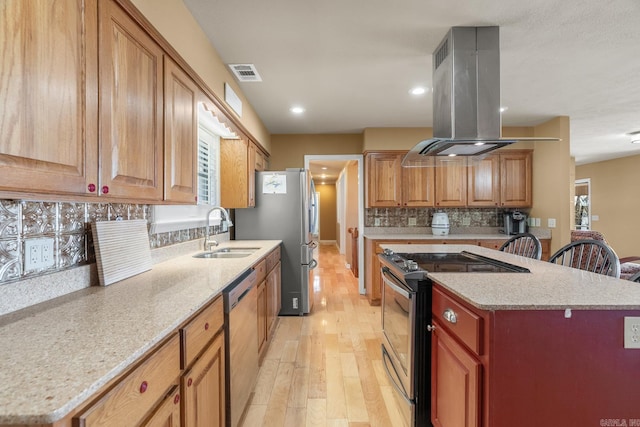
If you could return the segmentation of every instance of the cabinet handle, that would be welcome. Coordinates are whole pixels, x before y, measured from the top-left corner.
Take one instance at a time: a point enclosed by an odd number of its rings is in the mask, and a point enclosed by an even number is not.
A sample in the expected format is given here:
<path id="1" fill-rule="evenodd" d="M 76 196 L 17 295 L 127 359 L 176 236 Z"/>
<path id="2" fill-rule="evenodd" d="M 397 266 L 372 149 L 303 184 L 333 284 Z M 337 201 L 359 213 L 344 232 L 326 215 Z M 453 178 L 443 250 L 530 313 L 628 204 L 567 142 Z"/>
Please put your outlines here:
<path id="1" fill-rule="evenodd" d="M 180 401 L 180 395 L 178 394 L 177 393 L 174 397 L 174 404 L 178 404 Z"/>
<path id="2" fill-rule="evenodd" d="M 206 330 L 210 329 L 209 328 L 209 323 L 207 323 L 209 322 L 205 323 L 204 328 Z"/>
<path id="3" fill-rule="evenodd" d="M 109 192 L 109 187 L 105 185 L 105 186 L 102 187 L 102 194 L 108 194 Z"/>
<path id="4" fill-rule="evenodd" d="M 443 318 L 449 322 L 453 324 L 456 324 L 457 322 L 457 317 L 455 313 L 452 309 L 446 309 L 443 313 Z"/>
<path id="5" fill-rule="evenodd" d="M 187 381 L 187 386 L 189 387 L 191 386 L 193 382 L 192 378 L 189 378 Z"/>
<path id="6" fill-rule="evenodd" d="M 143 393 L 147 391 L 148 385 L 147 381 L 143 381 L 141 384 L 139 389 L 140 393 Z"/>
<path id="7" fill-rule="evenodd" d="M 92 183 L 88 184 L 88 191 L 91 192 L 95 192 L 96 190 L 96 185 Z"/>
<path id="8" fill-rule="evenodd" d="M 428 332 L 432 332 L 436 330 L 436 326 L 434 325 L 427 325 L 427 330 Z"/>

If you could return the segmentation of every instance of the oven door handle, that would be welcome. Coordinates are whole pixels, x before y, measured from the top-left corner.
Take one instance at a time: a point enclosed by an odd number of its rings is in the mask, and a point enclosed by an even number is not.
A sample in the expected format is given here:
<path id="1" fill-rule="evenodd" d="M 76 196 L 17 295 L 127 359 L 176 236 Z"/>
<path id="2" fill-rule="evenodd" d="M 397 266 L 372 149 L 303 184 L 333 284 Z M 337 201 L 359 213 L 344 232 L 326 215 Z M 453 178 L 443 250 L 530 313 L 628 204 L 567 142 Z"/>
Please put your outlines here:
<path id="1" fill-rule="evenodd" d="M 411 293 L 394 283 L 388 278 L 391 275 L 392 279 L 393 277 L 389 271 L 388 267 L 383 267 L 382 270 L 382 276 L 384 283 L 390 287 L 396 292 L 408 299 L 411 299 L 412 297 Z"/>
<path id="2" fill-rule="evenodd" d="M 414 402 L 408 397 L 403 385 L 402 384 L 398 385 L 396 382 L 394 377 L 392 376 L 388 366 L 389 362 L 395 373 L 397 378 L 400 379 L 396 369 L 391 360 L 390 356 L 384 346 L 385 345 L 381 345 L 383 360 L 383 365 L 387 375 L 391 383 L 396 390 L 403 398 L 408 404 L 412 405 Z"/>

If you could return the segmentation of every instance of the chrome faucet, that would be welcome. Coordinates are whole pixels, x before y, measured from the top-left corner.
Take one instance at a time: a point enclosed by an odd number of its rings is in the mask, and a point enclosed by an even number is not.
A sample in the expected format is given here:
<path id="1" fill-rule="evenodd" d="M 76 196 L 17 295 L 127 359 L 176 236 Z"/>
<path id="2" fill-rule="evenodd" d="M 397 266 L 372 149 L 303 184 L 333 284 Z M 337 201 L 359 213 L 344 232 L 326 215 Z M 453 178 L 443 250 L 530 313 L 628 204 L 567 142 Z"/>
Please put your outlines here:
<path id="1" fill-rule="evenodd" d="M 215 240 L 210 240 L 210 220 L 211 214 L 215 211 L 221 211 L 221 224 L 223 231 L 227 231 L 229 227 L 233 226 L 233 224 L 229 217 L 229 212 L 222 207 L 216 206 L 209 210 L 206 216 L 206 228 L 204 246 L 204 251 L 210 251 L 212 246 L 216 247 L 219 243 Z"/>

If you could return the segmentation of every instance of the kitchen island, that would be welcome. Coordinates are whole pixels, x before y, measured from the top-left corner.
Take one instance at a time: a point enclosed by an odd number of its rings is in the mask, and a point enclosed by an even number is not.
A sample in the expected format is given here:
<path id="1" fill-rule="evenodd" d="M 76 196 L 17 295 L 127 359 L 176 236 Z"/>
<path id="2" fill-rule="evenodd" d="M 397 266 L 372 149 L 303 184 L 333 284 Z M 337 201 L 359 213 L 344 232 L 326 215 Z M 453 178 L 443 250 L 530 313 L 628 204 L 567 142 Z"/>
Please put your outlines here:
<path id="1" fill-rule="evenodd" d="M 635 283 L 470 245 L 382 245 L 398 253 L 445 253 L 467 251 L 527 268 L 531 273 L 427 273 L 433 284 L 432 323 L 434 332 L 422 331 L 417 333 L 432 334 L 431 388 L 432 420 L 439 426 L 573 426 L 640 425 L 640 332 L 636 329 L 625 341 L 625 322 L 640 326 L 640 286 Z"/>
<path id="2" fill-rule="evenodd" d="M 0 334 L 2 345 L 0 349 L 0 384 L 0 425 L 48 425 L 64 418 L 60 425 L 67 426 L 67 414 L 84 405 L 98 392 L 110 384 L 148 352 L 166 341 L 197 312 L 218 298 L 226 286 L 280 245 L 280 240 L 263 241 L 232 241 L 221 244 L 218 248 L 231 247 L 253 247 L 258 249 L 247 257 L 226 259 L 200 259 L 192 257 L 193 252 L 170 258 L 154 265 L 151 270 L 106 287 L 92 287 L 0 317 Z"/>

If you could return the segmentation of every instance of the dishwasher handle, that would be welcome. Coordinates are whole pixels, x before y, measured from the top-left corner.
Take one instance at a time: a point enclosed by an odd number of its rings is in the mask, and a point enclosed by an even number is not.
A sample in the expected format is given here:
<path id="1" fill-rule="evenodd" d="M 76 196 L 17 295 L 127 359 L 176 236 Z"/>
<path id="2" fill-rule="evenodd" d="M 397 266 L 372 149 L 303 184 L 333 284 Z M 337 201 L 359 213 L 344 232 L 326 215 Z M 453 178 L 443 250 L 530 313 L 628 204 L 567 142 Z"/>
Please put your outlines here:
<path id="1" fill-rule="evenodd" d="M 244 273 L 230 285 L 223 290 L 224 304 L 224 309 L 225 313 L 229 313 L 251 290 L 255 286 L 257 275 L 256 271 L 252 269 L 249 269 Z"/>

